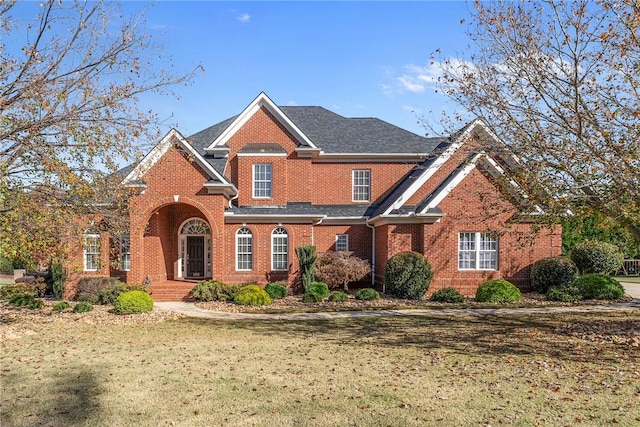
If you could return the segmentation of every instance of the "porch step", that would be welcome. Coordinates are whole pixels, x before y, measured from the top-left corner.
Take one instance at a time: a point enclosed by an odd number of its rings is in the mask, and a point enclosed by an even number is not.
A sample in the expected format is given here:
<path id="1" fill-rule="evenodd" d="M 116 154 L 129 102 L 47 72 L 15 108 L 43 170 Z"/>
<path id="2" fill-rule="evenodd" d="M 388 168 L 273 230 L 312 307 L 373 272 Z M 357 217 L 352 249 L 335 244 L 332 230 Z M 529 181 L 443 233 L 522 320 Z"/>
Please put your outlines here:
<path id="1" fill-rule="evenodd" d="M 189 293 L 195 284 L 190 282 L 180 282 L 176 281 L 174 282 L 163 282 L 150 285 L 150 294 L 155 302 L 191 301 L 195 300 Z"/>

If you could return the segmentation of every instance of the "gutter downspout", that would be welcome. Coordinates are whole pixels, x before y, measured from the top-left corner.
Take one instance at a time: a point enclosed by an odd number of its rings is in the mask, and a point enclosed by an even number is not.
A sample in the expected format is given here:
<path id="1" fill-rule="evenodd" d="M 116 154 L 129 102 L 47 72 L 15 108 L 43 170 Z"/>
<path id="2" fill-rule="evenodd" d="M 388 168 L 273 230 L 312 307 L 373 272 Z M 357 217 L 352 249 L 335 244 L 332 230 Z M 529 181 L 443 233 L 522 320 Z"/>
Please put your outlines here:
<path id="1" fill-rule="evenodd" d="M 321 224 L 326 217 L 327 219 L 327 215 L 323 215 L 318 222 L 315 223 L 314 224 L 312 220 L 311 239 L 311 244 L 315 246 L 314 227 Z"/>
<path id="2" fill-rule="evenodd" d="M 371 284 L 374 289 L 375 287 L 375 281 L 376 259 L 376 239 L 375 226 L 369 224 L 369 219 L 365 220 L 365 225 L 372 230 L 372 243 L 371 266 Z M 382 291 L 384 295 L 385 292 L 385 285 L 383 280 Z"/>
<path id="3" fill-rule="evenodd" d="M 237 194 L 236 192 L 236 195 L 229 199 L 229 208 L 230 210 L 233 206 L 232 205 L 233 201 L 238 199 L 239 195 L 239 191 Z"/>

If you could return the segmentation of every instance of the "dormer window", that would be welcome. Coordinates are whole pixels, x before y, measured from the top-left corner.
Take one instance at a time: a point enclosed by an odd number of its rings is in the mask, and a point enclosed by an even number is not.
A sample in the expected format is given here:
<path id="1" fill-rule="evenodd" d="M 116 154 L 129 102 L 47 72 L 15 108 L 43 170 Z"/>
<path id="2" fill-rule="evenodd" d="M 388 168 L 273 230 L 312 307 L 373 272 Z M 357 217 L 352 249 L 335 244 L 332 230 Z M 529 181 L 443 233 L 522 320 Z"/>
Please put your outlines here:
<path id="1" fill-rule="evenodd" d="M 253 198 L 272 198 L 272 164 L 253 164 Z"/>

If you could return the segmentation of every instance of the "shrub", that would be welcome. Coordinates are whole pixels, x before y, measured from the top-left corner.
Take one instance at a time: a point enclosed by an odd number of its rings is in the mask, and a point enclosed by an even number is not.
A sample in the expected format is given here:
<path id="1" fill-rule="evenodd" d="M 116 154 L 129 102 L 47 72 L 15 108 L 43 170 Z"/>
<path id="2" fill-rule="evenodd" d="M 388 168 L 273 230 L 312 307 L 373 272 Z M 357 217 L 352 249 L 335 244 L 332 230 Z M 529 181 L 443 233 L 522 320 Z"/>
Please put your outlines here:
<path id="1" fill-rule="evenodd" d="M 309 290 L 303 294 L 302 301 L 304 303 L 315 303 L 323 301 L 325 297 L 324 297 L 316 290 L 311 289 Z"/>
<path id="2" fill-rule="evenodd" d="M 84 301 L 78 303 L 74 306 L 73 311 L 75 313 L 81 313 L 88 312 L 93 310 L 93 305 L 88 302 Z"/>
<path id="3" fill-rule="evenodd" d="M 235 293 L 239 287 L 234 287 L 228 286 L 217 280 L 208 280 L 197 283 L 191 291 L 191 293 L 196 300 L 201 301 L 228 301 L 232 300 Z"/>
<path id="4" fill-rule="evenodd" d="M 532 267 L 530 276 L 531 280 L 531 284 L 535 290 L 541 293 L 546 293 L 549 288 L 554 287 L 566 287 L 571 285 L 578 276 L 578 269 L 573 261 L 566 257 L 558 256 L 556 257 L 550 257 L 539 260 L 534 263 Z"/>
<path id="5" fill-rule="evenodd" d="M 520 301 L 522 298 L 521 292 L 511 283 L 502 279 L 497 279 L 495 280 L 490 280 L 484 283 L 477 289 L 476 296 L 476 300 L 479 302 L 513 302 Z"/>
<path id="6" fill-rule="evenodd" d="M 0 273 L 6 273 L 8 274 L 13 272 L 13 265 L 12 261 L 7 258 L 3 257 L 5 256 L 0 256 Z"/>
<path id="7" fill-rule="evenodd" d="M 28 296 L 35 297 L 35 291 L 33 287 L 25 284 L 15 284 L 13 285 L 6 285 L 0 286 L 0 300 L 10 300 L 16 296 Z"/>
<path id="8" fill-rule="evenodd" d="M 303 291 L 307 291 L 308 286 L 310 286 L 315 280 L 316 247 L 312 245 L 307 245 L 298 247 L 294 250 L 299 261 L 299 267 L 300 275 Z"/>
<path id="9" fill-rule="evenodd" d="M 371 301 L 380 299 L 380 295 L 379 294 L 375 289 L 369 288 L 363 288 L 358 290 L 355 294 L 355 298 L 358 300 Z"/>
<path id="10" fill-rule="evenodd" d="M 153 310 L 153 300 L 151 296 L 144 291 L 138 290 L 131 291 L 128 291 L 123 293 L 118 296 L 114 303 L 114 312 L 118 314 L 122 314 L 145 313 Z"/>
<path id="11" fill-rule="evenodd" d="M 47 288 L 46 282 L 44 278 L 45 277 L 37 277 L 33 285 L 35 292 L 37 297 L 41 298 L 45 296 Z"/>
<path id="12" fill-rule="evenodd" d="M 64 297 L 66 277 L 61 262 L 54 262 L 51 266 L 52 277 L 53 285 L 53 294 L 55 299 L 59 300 Z"/>
<path id="13" fill-rule="evenodd" d="M 604 274 L 587 274 L 580 277 L 572 285 L 579 289 L 584 299 L 614 300 L 621 299 L 625 296 L 625 291 L 621 284 L 616 280 Z"/>
<path id="14" fill-rule="evenodd" d="M 306 291 L 313 291 L 317 293 L 324 299 L 328 297 L 330 293 L 329 288 L 327 284 L 322 282 L 313 282 Z"/>
<path id="15" fill-rule="evenodd" d="M 331 294 L 328 299 L 331 302 L 343 302 L 348 300 L 348 297 L 346 293 L 339 291 L 338 291 Z"/>
<path id="16" fill-rule="evenodd" d="M 384 279 L 387 293 L 400 298 L 411 299 L 417 300 L 422 298 L 429 287 L 433 275 L 430 264 L 423 255 L 415 252 L 401 252 L 391 257 L 387 262 L 384 273 Z"/>
<path id="17" fill-rule="evenodd" d="M 26 307 L 32 309 L 39 309 L 45 306 L 43 300 L 36 299 L 30 295 L 17 295 L 10 299 L 9 303 L 17 307 Z"/>
<path id="18" fill-rule="evenodd" d="M 258 306 L 267 305 L 271 305 L 271 299 L 268 293 L 264 289 L 257 285 L 248 285 L 240 288 L 235 294 L 233 301 L 235 304 L 242 305 Z"/>
<path id="19" fill-rule="evenodd" d="M 459 293 L 456 289 L 449 287 L 438 290 L 431 295 L 430 300 L 435 302 L 454 303 L 460 303 L 465 301 L 464 296 Z"/>
<path id="20" fill-rule="evenodd" d="M 369 262 L 358 257 L 347 251 L 328 251 L 318 256 L 315 266 L 315 274 L 318 279 L 328 284 L 329 287 L 333 289 L 341 287 L 347 292 L 349 283 L 355 282 L 361 280 L 371 273 L 371 269 Z"/>
<path id="21" fill-rule="evenodd" d="M 545 295 L 545 298 L 550 301 L 567 302 L 574 302 L 579 301 L 583 299 L 580 289 L 574 286 L 568 285 L 570 286 L 555 286 L 548 288 L 548 289 Z"/>
<path id="22" fill-rule="evenodd" d="M 61 301 L 56 303 L 52 306 L 53 311 L 63 311 L 69 308 L 70 306 L 68 302 L 64 301 Z"/>
<path id="23" fill-rule="evenodd" d="M 268 283 L 265 288 L 265 290 L 269 295 L 271 299 L 280 299 L 284 298 L 288 296 L 288 292 L 286 287 L 281 284 L 277 283 Z"/>
<path id="24" fill-rule="evenodd" d="M 82 301 L 89 302 L 93 304 L 97 304 L 99 294 L 102 289 L 112 285 L 121 283 L 117 278 L 99 276 L 95 277 L 84 277 L 79 280 L 76 286 L 76 292 L 73 299 L 77 301 Z"/>
<path id="25" fill-rule="evenodd" d="M 130 291 L 135 290 L 141 291 L 147 293 L 146 289 L 142 286 L 130 285 L 122 283 L 118 283 L 106 287 L 100 290 L 97 299 L 97 303 L 103 305 L 114 305 L 116 301 L 120 294 Z"/>
<path id="26" fill-rule="evenodd" d="M 577 266 L 581 274 L 597 273 L 600 274 L 610 274 L 616 272 L 622 264 L 623 260 L 623 255 L 619 248 L 613 244 L 592 240 L 585 240 L 574 247 L 571 257 Z"/>

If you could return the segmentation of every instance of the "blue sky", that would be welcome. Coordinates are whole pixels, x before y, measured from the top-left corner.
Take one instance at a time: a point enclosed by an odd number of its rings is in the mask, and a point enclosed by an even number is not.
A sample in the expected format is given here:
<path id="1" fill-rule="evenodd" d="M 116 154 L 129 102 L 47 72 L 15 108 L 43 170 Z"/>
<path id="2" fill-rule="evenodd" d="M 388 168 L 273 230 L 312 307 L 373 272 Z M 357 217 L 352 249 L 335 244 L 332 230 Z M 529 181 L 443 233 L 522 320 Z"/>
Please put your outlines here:
<path id="1" fill-rule="evenodd" d="M 238 113 L 263 90 L 277 105 L 319 105 L 348 117 L 376 117 L 419 134 L 427 132 L 416 116 L 423 115 L 436 122 L 442 110 L 456 108 L 442 96 L 435 94 L 429 80 L 432 75 L 429 66 L 430 54 L 438 48 L 449 57 L 465 51 L 468 43 L 461 20 L 467 18 L 469 4 L 458 1 L 381 2 L 177 2 L 161 1 L 147 11 L 148 30 L 180 67 L 193 68 L 200 63 L 206 71 L 197 75 L 191 86 L 177 88 L 181 99 L 163 98 L 145 99 L 163 117 L 172 116 L 168 122 L 175 125 L 186 136 Z M 136 11 L 145 4 L 135 2 L 124 5 Z"/>

